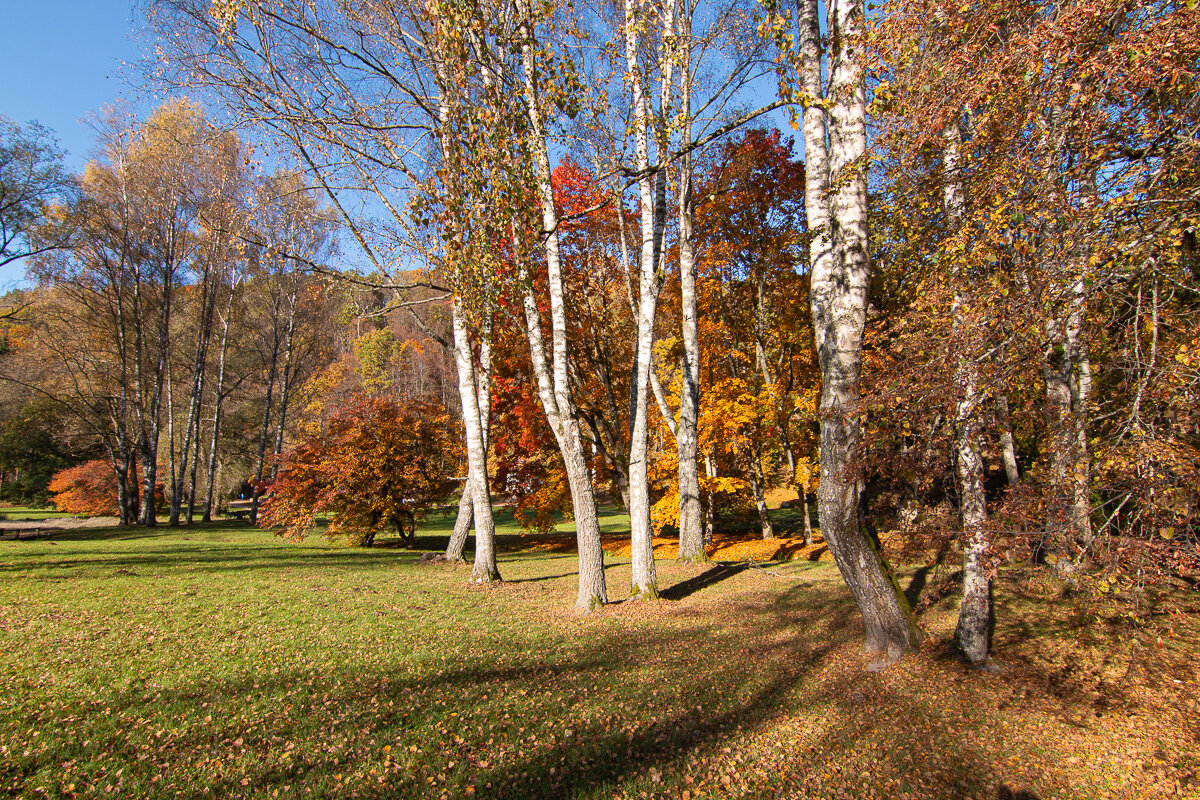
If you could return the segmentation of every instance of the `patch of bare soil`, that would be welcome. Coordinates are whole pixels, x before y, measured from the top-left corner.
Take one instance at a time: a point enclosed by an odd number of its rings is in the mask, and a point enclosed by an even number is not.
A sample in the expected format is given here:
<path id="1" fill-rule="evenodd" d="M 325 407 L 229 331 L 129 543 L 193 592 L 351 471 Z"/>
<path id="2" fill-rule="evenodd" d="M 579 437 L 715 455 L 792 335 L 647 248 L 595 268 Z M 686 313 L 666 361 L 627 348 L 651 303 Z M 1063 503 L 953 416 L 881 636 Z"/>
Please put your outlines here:
<path id="1" fill-rule="evenodd" d="M 0 520 L 0 541 L 29 538 L 53 534 L 58 531 L 103 527 L 111 527 L 121 524 L 117 517 L 99 516 L 95 517 L 67 517 L 38 520 Z"/>

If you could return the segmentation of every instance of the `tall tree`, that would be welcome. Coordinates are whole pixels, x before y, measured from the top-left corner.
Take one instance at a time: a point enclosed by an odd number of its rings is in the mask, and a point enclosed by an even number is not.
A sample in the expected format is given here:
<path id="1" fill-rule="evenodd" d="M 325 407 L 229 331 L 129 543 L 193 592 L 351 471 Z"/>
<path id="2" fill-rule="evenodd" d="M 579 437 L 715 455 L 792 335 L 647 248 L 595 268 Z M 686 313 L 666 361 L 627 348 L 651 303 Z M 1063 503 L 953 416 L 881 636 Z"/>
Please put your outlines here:
<path id="1" fill-rule="evenodd" d="M 865 5 L 858 1 L 829 6 L 827 24 L 830 44 L 827 93 L 822 84 L 822 50 L 817 1 L 809 0 L 799 7 L 800 79 L 805 107 L 806 207 L 812 248 L 810 300 L 816 348 L 822 377 L 819 510 L 821 532 L 863 616 L 866 629 L 866 650 L 876 666 L 886 665 L 918 646 L 918 634 L 906 601 L 859 520 L 863 486 L 859 459 L 861 430 L 859 399 L 863 338 L 871 273 L 867 225 L 866 107 L 864 65 Z"/>

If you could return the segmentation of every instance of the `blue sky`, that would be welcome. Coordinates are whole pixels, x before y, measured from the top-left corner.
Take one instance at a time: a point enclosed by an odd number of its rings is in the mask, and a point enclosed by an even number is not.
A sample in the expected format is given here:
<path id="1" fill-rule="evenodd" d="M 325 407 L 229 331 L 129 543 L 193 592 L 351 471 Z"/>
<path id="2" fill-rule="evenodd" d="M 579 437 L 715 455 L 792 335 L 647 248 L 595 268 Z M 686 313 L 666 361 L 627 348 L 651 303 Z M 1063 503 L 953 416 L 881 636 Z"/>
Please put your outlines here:
<path id="1" fill-rule="evenodd" d="M 56 133 L 61 147 L 68 151 L 67 166 L 77 172 L 87 163 L 94 145 L 94 131 L 83 121 L 93 112 L 122 97 L 136 103 L 139 92 L 124 81 L 137 78 L 132 70 L 123 65 L 135 62 L 139 56 L 139 46 L 132 36 L 137 12 L 130 0 L 0 0 L 0 113 L 22 123 L 35 119 Z M 0 288 L 22 277 L 24 267 L 11 264 L 0 270 Z"/>
<path id="2" fill-rule="evenodd" d="M 144 23 L 135 0 L 0 0 L 0 113 L 22 123 L 35 119 L 53 131 L 67 155 L 66 164 L 72 172 L 80 172 L 92 156 L 96 137 L 88 118 L 107 104 L 122 100 L 131 104 L 135 112 L 144 112 L 162 102 L 139 86 L 137 64 L 144 41 L 138 38 Z M 0 268 L 0 291 L 13 286 L 23 279 L 24 264 L 13 263 Z M 792 136 L 783 111 L 761 118 L 761 123 L 777 125 Z M 765 102 L 771 98 L 755 96 L 754 101 Z"/>
<path id="3" fill-rule="evenodd" d="M 134 95 L 123 79 L 135 77 L 123 64 L 135 62 L 139 55 L 138 45 L 131 37 L 134 9 L 130 0 L 0 0 L 0 113 L 21 122 L 35 119 L 55 131 L 63 148 L 69 151 L 68 165 L 76 171 L 86 163 L 93 144 L 94 132 L 80 119 L 121 97 Z"/>

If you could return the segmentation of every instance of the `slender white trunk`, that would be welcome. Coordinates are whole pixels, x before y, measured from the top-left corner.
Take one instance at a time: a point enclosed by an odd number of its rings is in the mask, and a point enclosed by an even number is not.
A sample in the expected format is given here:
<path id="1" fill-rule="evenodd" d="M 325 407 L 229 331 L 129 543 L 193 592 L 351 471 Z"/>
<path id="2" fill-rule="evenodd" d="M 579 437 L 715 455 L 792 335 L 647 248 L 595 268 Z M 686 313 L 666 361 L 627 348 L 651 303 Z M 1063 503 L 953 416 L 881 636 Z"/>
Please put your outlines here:
<path id="1" fill-rule="evenodd" d="M 527 334 L 541 401 L 562 455 L 572 497 L 579 563 L 579 585 L 575 609 L 585 613 L 608 602 L 600 532 L 593 488 L 588 470 L 576 408 L 570 388 L 566 315 L 559 244 L 557 212 L 555 208 L 545 127 L 542 119 L 540 94 L 535 81 L 534 33 L 532 15 L 528 0 L 518 0 L 522 31 L 521 54 L 526 108 L 530 122 L 529 141 L 533 154 L 545 247 L 550 308 L 552 353 L 552 373 L 548 370 L 539 314 L 528 273 L 522 275 Z"/>
<path id="2" fill-rule="evenodd" d="M 491 349 L 492 327 L 490 314 L 485 319 L 481 336 L 479 366 L 476 372 L 477 400 L 483 437 L 483 451 L 487 452 L 489 447 L 491 394 Z M 448 543 L 444 559 L 453 562 L 465 562 L 464 553 L 465 542 L 473 520 L 473 495 L 475 491 L 468 476 L 458 507 L 455 525 Z"/>
<path id="3" fill-rule="evenodd" d="M 191 467 L 196 461 L 195 457 L 200 445 L 199 429 L 211 328 L 213 301 L 209 273 L 206 268 L 201 277 L 201 307 L 197 345 L 193 365 L 193 379 L 180 457 L 180 477 L 172 493 L 170 512 L 170 523 L 173 527 L 179 523 L 183 499 L 184 473 L 190 472 L 190 487 L 188 491 L 188 522 L 191 522 L 191 508 L 194 504 L 195 484 L 195 470 Z"/>
<path id="4" fill-rule="evenodd" d="M 679 175 L 679 252 L 682 353 L 681 366 L 680 416 L 677 432 L 679 507 L 679 560 L 696 563 L 708 561 L 704 546 L 704 535 L 697 459 L 700 398 L 699 378 L 700 350 L 698 327 L 697 271 L 693 243 L 694 212 L 693 189 L 693 163 L 690 151 L 681 159 Z M 692 90 L 691 59 L 692 13 L 691 0 L 681 0 L 677 42 L 680 77 L 679 116 L 682 126 L 681 146 L 686 148 L 692 141 L 691 96 Z"/>
<path id="5" fill-rule="evenodd" d="M 713 542 L 715 531 L 715 493 L 710 490 L 707 494 L 705 509 L 705 528 L 704 537 L 705 543 L 709 544 Z M 710 451 L 704 457 L 706 476 L 711 480 L 717 477 L 716 465 Z"/>
<path id="6" fill-rule="evenodd" d="M 992 615 L 990 570 L 986 558 L 991 545 L 987 532 L 986 498 L 984 494 L 979 415 L 982 399 L 978 386 L 977 367 L 968 349 L 970 334 L 964 330 L 965 318 L 962 272 L 955 266 L 950 277 L 955 293 L 952 312 L 954 331 L 956 374 L 960 393 L 956 408 L 955 428 L 960 500 L 964 545 L 963 595 L 955 635 L 956 644 L 967 660 L 975 664 L 986 659 L 989 652 Z M 962 170 L 962 140 L 958 118 L 947 124 L 943 132 L 943 200 L 951 234 L 957 232 L 965 220 L 966 196 Z"/>
<path id="7" fill-rule="evenodd" d="M 228 337 L 232 308 L 238 281 L 235 276 L 231 281 L 225 311 L 222 320 L 222 331 L 220 340 L 213 413 L 213 421 L 210 434 L 206 486 L 206 498 L 201 520 L 209 523 L 212 514 L 216 479 L 217 456 L 223 400 L 225 365 L 228 346 Z"/>
<path id="8" fill-rule="evenodd" d="M 631 540 L 631 597 L 651 599 L 658 597 L 657 575 L 654 564 L 648 471 L 649 442 L 648 409 L 651 361 L 658 296 L 661 289 L 660 263 L 662 223 L 659 206 L 665 211 L 665 200 L 661 200 L 663 175 L 649 172 L 651 107 L 639 59 L 644 21 L 638 17 L 639 6 L 632 0 L 624 0 L 624 33 L 627 76 L 632 88 L 635 165 L 639 173 L 640 226 L 641 242 L 639 261 L 639 295 L 636 308 L 637 338 L 630 397 L 630 450 L 629 461 Z"/>
<path id="9" fill-rule="evenodd" d="M 873 669 L 890 663 L 917 646 L 918 636 L 907 602 L 860 525 L 858 515 L 863 482 L 859 470 L 861 434 L 859 384 L 870 273 L 867 231 L 866 122 L 865 93 L 862 74 L 864 6 L 861 0 L 837 5 L 829 20 L 830 39 L 839 47 L 831 56 L 829 178 L 824 187 L 833 187 L 829 206 L 833 256 L 814 261 L 811 282 L 811 303 L 816 347 L 822 375 L 820 520 L 822 534 L 865 620 L 867 652 L 874 658 Z M 805 149 L 808 159 L 818 160 L 823 141 L 806 133 Z M 826 221 L 810 217 L 810 231 L 819 231 Z M 808 169 L 811 180 L 822 180 L 813 168 Z M 810 216 L 819 210 L 818 206 L 807 209 Z"/>
<path id="10" fill-rule="evenodd" d="M 1072 405 L 1071 421 L 1074 448 L 1071 479 L 1072 489 L 1072 524 L 1076 541 L 1085 552 L 1090 548 L 1093 537 L 1090 492 L 1090 451 L 1088 439 L 1089 405 L 1092 392 L 1090 353 L 1086 335 L 1087 289 L 1086 264 L 1080 264 L 1080 273 L 1072 281 L 1070 298 L 1071 308 L 1067 323 L 1067 343 L 1074 369 L 1070 386 Z M 1157 285 L 1155 291 L 1155 312 L 1157 312 Z"/>
<path id="11" fill-rule="evenodd" d="M 1071 380 L 1072 364 L 1061 321 L 1053 312 L 1045 323 L 1046 348 L 1044 366 L 1044 377 L 1046 382 L 1051 483 L 1046 501 L 1046 535 L 1052 547 L 1065 550 L 1073 512 L 1071 496 L 1070 481 L 1074 440 L 1071 416 Z"/>
<path id="12" fill-rule="evenodd" d="M 819 22 L 818 0 L 801 0 L 798 43 L 802 60 L 801 77 L 805 93 L 813 101 L 805 105 L 802 116 L 805 163 L 805 202 L 808 232 L 810 236 L 810 269 L 812 274 L 829 272 L 832 255 L 831 226 L 829 198 L 829 158 L 827 138 L 827 112 L 820 102 L 825 96 L 822 81 L 822 66 L 823 50 Z"/>
<path id="13" fill-rule="evenodd" d="M 492 517 L 482 419 L 481 418 L 471 342 L 463 320 L 462 298 L 456 296 L 452 302 L 452 323 L 454 348 L 465 434 L 468 465 L 468 485 L 472 498 L 472 510 L 476 539 L 476 548 L 471 581 L 478 583 L 487 583 L 501 579 L 496 561 L 494 537 L 494 521 Z"/>

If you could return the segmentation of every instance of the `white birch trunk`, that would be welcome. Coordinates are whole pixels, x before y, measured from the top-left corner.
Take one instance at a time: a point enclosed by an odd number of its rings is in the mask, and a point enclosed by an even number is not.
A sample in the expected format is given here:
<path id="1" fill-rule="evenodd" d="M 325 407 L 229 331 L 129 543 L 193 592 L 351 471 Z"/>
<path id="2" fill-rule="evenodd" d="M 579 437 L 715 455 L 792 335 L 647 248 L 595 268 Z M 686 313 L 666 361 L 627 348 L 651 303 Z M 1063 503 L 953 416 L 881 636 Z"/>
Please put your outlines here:
<path id="1" fill-rule="evenodd" d="M 864 618 L 866 632 L 865 648 L 877 670 L 917 647 L 918 635 L 906 602 L 873 545 L 859 525 L 858 514 L 863 482 L 856 466 L 860 452 L 859 383 L 870 271 L 867 231 L 866 138 L 865 92 L 862 78 L 864 6 L 861 0 L 837 5 L 829 20 L 829 32 L 841 50 L 832 54 L 830 90 L 830 127 L 829 176 L 824 187 L 834 187 L 829 202 L 832 258 L 818 258 L 812 266 L 811 301 L 816 346 L 822 374 L 820 520 L 822 534 Z M 817 163 L 824 141 L 808 134 L 806 125 L 806 156 Z M 819 231 L 826 221 L 812 217 L 821 207 L 809 207 L 810 230 Z M 808 170 L 809 180 L 822 181 L 815 167 Z M 813 14 L 813 2 L 804 7 Z M 815 194 L 823 187 L 810 185 Z"/>
<path id="2" fill-rule="evenodd" d="M 1014 437 L 1012 433 L 1008 399 L 1006 395 L 997 395 L 995 399 L 996 406 L 997 426 L 999 430 L 999 438 L 1001 454 L 1006 474 L 1006 478 L 1009 486 L 1014 486 L 1020 482 L 1020 475 L 1016 457 Z"/>
<path id="3" fill-rule="evenodd" d="M 638 57 L 642 39 L 635 0 L 624 0 L 624 33 L 627 76 L 631 84 L 634 116 L 635 165 L 639 173 L 638 183 L 640 207 L 639 295 L 636 308 L 637 337 L 630 399 L 630 449 L 629 462 L 631 541 L 631 598 L 655 599 L 658 595 L 657 576 L 654 562 L 648 472 L 649 439 L 648 406 L 654 327 L 661 281 L 659 274 L 660 236 L 662 226 L 658 224 L 658 175 L 649 173 L 650 103 Z"/>
<path id="4" fill-rule="evenodd" d="M 525 101 L 530 124 L 529 143 L 532 148 L 544 237 L 551 318 L 552 372 L 548 370 L 539 314 L 527 273 L 523 277 L 526 330 L 543 408 L 554 432 L 563 459 L 572 497 L 579 563 L 579 585 L 575 609 L 586 613 L 608 602 L 598 516 L 576 409 L 570 388 L 566 315 L 559 244 L 557 212 L 555 208 L 545 127 L 541 115 L 541 97 L 536 85 L 532 14 L 527 0 L 517 4 L 523 30 L 521 49 Z"/>
<path id="5" fill-rule="evenodd" d="M 987 530 L 986 498 L 984 493 L 979 414 L 982 400 L 978 385 L 977 368 L 967 348 L 969 335 L 963 328 L 965 323 L 964 302 L 961 286 L 964 277 L 956 265 L 950 278 L 956 289 L 952 313 L 955 331 L 952 339 L 956 344 L 956 374 L 960 393 L 956 408 L 955 427 L 959 493 L 963 532 L 963 594 L 955 634 L 956 645 L 970 663 L 979 663 L 988 658 L 992 623 L 991 577 L 986 558 L 991 545 Z M 965 220 L 966 198 L 962 172 L 961 134 L 957 118 L 947 124 L 943 132 L 943 199 L 950 232 L 957 232 Z"/>
<path id="6" fill-rule="evenodd" d="M 715 532 L 715 498 L 714 494 L 711 490 L 707 495 L 707 501 L 705 505 L 705 528 L 704 537 L 705 543 L 712 543 Z M 710 479 L 715 479 L 717 476 L 716 466 L 711 453 L 705 453 L 705 464 L 706 476 Z"/>
<path id="7" fill-rule="evenodd" d="M 1089 405 L 1092 392 L 1092 381 L 1089 348 L 1086 335 L 1087 293 L 1086 263 L 1080 263 L 1080 273 L 1072 280 L 1070 299 L 1071 308 L 1067 323 L 1067 343 L 1074 371 L 1071 377 L 1072 429 L 1074 449 L 1071 480 L 1072 490 L 1072 524 L 1076 541 L 1083 549 L 1080 556 L 1090 548 L 1093 537 L 1091 518 L 1090 479 L 1090 451 L 1088 439 Z"/>
<path id="8" fill-rule="evenodd" d="M 705 550 L 697 457 L 700 398 L 699 377 L 700 353 L 697 319 L 698 315 L 697 276 L 693 239 L 694 216 L 692 155 L 689 151 L 681 160 L 679 171 L 679 253 L 682 355 L 681 366 L 680 414 L 676 437 L 678 465 L 679 519 L 679 540 L 678 559 L 683 562 L 702 563 L 708 560 Z M 691 58 L 692 15 L 691 0 L 682 0 L 682 10 L 678 22 L 677 51 L 679 55 L 681 142 L 685 149 L 693 138 L 691 102 L 692 87 Z"/>
<path id="9" fill-rule="evenodd" d="M 472 510 L 476 539 L 476 547 L 471 582 L 476 583 L 489 583 L 501 579 L 496 560 L 494 536 L 494 523 L 487 477 L 487 461 L 471 343 L 463 319 L 462 299 L 456 296 L 452 302 L 452 323 L 454 350 L 465 433 L 468 465 L 468 486 L 471 491 Z"/>
<path id="10" fill-rule="evenodd" d="M 206 497 L 201 521 L 210 522 L 212 514 L 216 479 L 217 455 L 222 410 L 224 398 L 224 381 L 226 357 L 228 348 L 228 336 L 232 310 L 238 279 L 236 275 L 231 277 L 228 296 L 222 322 L 222 331 L 220 340 L 213 413 L 213 420 L 209 440 L 209 448 L 206 475 Z"/>
<path id="11" fill-rule="evenodd" d="M 491 373 L 491 352 L 492 324 L 489 316 L 485 320 L 481 334 L 479 367 L 476 372 L 477 402 L 480 417 L 484 453 L 488 451 L 490 441 Z M 469 475 L 459 502 L 455 524 L 444 555 L 444 560 L 459 563 L 466 561 L 463 554 L 467 536 L 472 526 L 473 518 L 473 496 L 475 491 Z"/>

